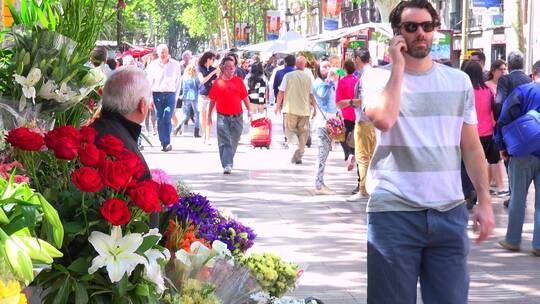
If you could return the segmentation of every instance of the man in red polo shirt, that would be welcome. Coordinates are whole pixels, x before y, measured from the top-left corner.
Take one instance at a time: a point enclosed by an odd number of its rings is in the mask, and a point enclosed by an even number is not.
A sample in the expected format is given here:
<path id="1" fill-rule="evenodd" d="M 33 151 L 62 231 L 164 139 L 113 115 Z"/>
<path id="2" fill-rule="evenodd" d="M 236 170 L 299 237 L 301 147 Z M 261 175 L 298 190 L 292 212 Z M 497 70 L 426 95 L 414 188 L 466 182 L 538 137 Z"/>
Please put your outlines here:
<path id="1" fill-rule="evenodd" d="M 220 68 L 222 74 L 213 84 L 208 96 L 210 100 L 207 121 L 210 126 L 212 123 L 212 114 L 215 106 L 217 113 L 217 134 L 220 158 L 224 174 L 231 174 L 233 166 L 233 160 L 243 128 L 243 119 L 242 117 L 243 111 L 241 102 L 243 101 L 251 120 L 250 107 L 247 90 L 242 79 L 235 75 L 235 71 L 236 67 L 233 58 L 225 57 L 222 62 Z"/>

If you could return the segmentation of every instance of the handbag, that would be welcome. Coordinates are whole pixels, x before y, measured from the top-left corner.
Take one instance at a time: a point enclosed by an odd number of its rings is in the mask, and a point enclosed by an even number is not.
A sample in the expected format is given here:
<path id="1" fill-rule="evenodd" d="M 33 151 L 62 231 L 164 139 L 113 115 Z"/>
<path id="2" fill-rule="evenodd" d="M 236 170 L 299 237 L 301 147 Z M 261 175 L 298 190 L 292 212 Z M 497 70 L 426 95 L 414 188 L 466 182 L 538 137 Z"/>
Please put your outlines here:
<path id="1" fill-rule="evenodd" d="M 510 155 L 520 157 L 529 155 L 540 150 L 540 114 L 535 110 L 529 110 L 526 114 L 521 116 L 502 128 L 502 134 L 507 147 L 507 150 Z"/>
<path id="2" fill-rule="evenodd" d="M 325 126 L 329 136 L 331 139 L 341 141 L 345 140 L 345 129 L 343 121 L 341 119 L 333 117 L 329 118 L 328 119 L 316 101 L 315 103 L 316 105 L 321 114 L 325 120 L 326 121 L 326 125 Z"/>
<path id="3" fill-rule="evenodd" d="M 350 148 L 355 148 L 355 142 L 354 135 L 354 131 L 352 131 L 347 134 L 347 136 L 345 142 Z"/>

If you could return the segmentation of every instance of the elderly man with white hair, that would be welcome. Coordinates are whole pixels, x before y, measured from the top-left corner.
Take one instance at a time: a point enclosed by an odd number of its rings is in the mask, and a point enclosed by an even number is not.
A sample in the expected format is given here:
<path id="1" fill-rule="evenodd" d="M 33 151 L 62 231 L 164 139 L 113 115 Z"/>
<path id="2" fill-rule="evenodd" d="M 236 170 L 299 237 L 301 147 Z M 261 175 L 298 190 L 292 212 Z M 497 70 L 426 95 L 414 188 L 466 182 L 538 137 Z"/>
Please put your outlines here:
<path id="1" fill-rule="evenodd" d="M 102 111 L 100 117 L 90 125 L 98 132 L 97 140 L 98 139 L 110 133 L 124 142 L 125 147 L 137 154 L 145 166 L 147 175 L 149 171 L 144 158 L 138 148 L 137 141 L 141 132 L 141 124 L 144 120 L 149 110 L 149 105 L 152 99 L 151 88 L 143 70 L 132 66 L 118 68 L 107 80 L 103 89 Z"/>
<path id="2" fill-rule="evenodd" d="M 118 68 L 106 81 L 103 90 L 102 110 L 100 117 L 93 122 L 90 126 L 97 131 L 96 142 L 102 137 L 108 134 L 112 135 L 123 141 L 125 147 L 135 153 L 144 165 L 145 169 L 143 174 L 140 180 L 150 178 L 150 172 L 146 162 L 138 147 L 137 141 L 141 132 L 141 124 L 144 120 L 149 110 L 149 106 L 152 100 L 151 86 L 143 70 L 132 66 Z M 150 214 L 150 227 L 158 227 L 159 218 L 157 213 Z"/>
<path id="3" fill-rule="evenodd" d="M 162 151 L 167 152 L 173 150 L 170 142 L 172 127 L 171 119 L 176 107 L 176 101 L 180 93 L 181 81 L 181 76 L 180 63 L 170 57 L 168 47 L 164 44 L 157 46 L 157 51 L 159 58 L 150 63 L 146 70 L 148 79 L 150 82 L 156 111 L 159 139 L 162 146 Z"/>

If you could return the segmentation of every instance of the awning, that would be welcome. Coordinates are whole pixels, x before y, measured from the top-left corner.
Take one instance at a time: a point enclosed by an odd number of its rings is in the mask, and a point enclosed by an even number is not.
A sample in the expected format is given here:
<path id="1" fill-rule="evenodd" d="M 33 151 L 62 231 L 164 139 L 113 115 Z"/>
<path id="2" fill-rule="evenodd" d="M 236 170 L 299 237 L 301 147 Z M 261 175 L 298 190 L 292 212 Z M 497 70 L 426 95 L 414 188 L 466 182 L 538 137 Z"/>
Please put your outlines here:
<path id="1" fill-rule="evenodd" d="M 318 35 L 308 37 L 307 40 L 311 41 L 315 43 L 324 42 L 341 39 L 342 38 L 356 33 L 362 31 L 372 28 L 376 31 L 381 33 L 386 36 L 392 37 L 392 31 L 389 24 L 385 23 L 366 23 L 350 27 L 342 28 L 332 31 L 328 31 Z"/>

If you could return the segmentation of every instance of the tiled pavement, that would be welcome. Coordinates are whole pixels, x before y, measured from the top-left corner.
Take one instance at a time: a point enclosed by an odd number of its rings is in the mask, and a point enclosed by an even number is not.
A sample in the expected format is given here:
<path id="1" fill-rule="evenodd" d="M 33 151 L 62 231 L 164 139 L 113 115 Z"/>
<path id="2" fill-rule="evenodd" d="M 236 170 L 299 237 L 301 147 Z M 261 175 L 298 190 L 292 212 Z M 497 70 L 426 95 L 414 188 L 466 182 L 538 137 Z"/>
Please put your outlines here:
<path id="1" fill-rule="evenodd" d="M 311 191 L 313 187 L 316 146 L 307 149 L 302 166 L 289 164 L 291 150 L 281 149 L 281 125 L 274 119 L 274 132 L 272 149 L 253 149 L 249 144 L 248 128 L 246 124 L 235 160 L 235 169 L 232 175 L 223 175 L 220 165 L 215 137 L 211 141 L 213 145 L 204 145 L 200 139 L 191 138 L 191 127 L 181 136 L 172 138 L 173 152 L 161 153 L 157 137 L 150 137 L 154 147 L 145 146 L 144 153 L 150 168 L 162 168 L 176 179 L 181 179 L 190 184 L 195 191 L 207 196 L 217 206 L 230 210 L 243 222 L 253 228 L 258 235 L 253 252 L 270 251 L 308 268 L 292 296 L 316 296 L 328 304 L 366 303 L 366 223 L 365 202 L 353 203 L 343 201 L 355 184 L 355 174 L 346 171 L 340 146 L 330 153 L 325 177 L 327 185 L 338 193 L 333 196 L 314 196 Z M 532 257 L 529 253 L 533 227 L 532 223 L 534 191 L 531 187 L 524 231 L 523 253 L 510 253 L 497 247 L 496 242 L 506 231 L 506 211 L 500 199 L 495 198 L 494 203 L 497 225 L 494 236 L 479 246 L 472 242 L 469 262 L 471 274 L 470 303 L 540 304 L 540 258 Z"/>

